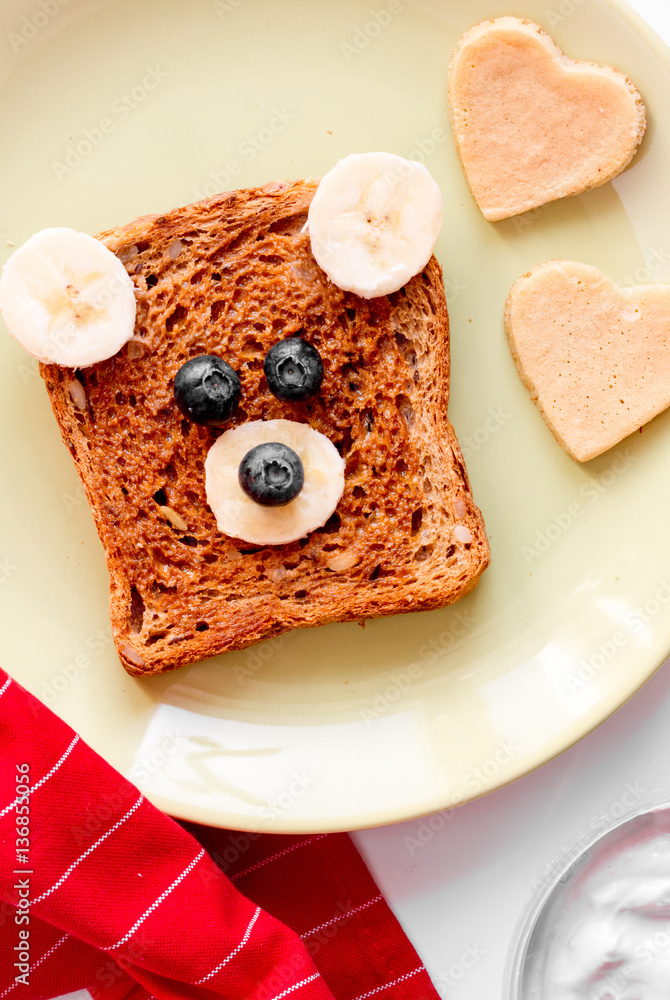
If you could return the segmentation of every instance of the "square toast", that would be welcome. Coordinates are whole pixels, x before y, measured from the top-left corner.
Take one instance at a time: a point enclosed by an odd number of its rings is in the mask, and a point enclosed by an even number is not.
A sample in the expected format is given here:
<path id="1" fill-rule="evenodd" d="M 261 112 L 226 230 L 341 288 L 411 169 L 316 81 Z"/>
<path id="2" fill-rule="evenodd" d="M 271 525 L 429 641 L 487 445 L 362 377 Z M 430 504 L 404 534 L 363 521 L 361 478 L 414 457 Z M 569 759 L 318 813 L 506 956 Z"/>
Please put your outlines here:
<path id="1" fill-rule="evenodd" d="M 158 216 L 148 216 L 97 236 L 123 262 L 136 288 L 137 314 L 134 337 L 111 359 L 77 370 L 42 363 L 40 367 L 60 429 L 81 478 L 105 552 L 109 572 L 112 631 L 121 662 L 132 675 L 150 676 L 297 628 L 444 607 L 472 590 L 491 557 L 482 516 L 473 500 L 460 448 L 446 414 L 449 394 L 449 323 L 441 269 L 435 257 L 397 293 L 366 300 L 336 287 L 314 261 L 304 226 L 317 181 L 306 180 L 226 193 Z M 221 533 L 206 500 L 204 462 L 210 447 L 222 431 L 185 420 L 173 397 L 173 380 L 182 363 L 198 354 L 218 354 L 232 365 L 242 381 L 242 399 L 228 426 L 252 420 L 284 418 L 308 423 L 331 440 L 346 462 L 344 494 L 327 524 L 294 543 L 257 547 Z M 303 402 L 284 402 L 271 395 L 263 372 L 263 357 L 275 341 L 299 333 L 320 351 L 326 371 L 319 395 Z"/>

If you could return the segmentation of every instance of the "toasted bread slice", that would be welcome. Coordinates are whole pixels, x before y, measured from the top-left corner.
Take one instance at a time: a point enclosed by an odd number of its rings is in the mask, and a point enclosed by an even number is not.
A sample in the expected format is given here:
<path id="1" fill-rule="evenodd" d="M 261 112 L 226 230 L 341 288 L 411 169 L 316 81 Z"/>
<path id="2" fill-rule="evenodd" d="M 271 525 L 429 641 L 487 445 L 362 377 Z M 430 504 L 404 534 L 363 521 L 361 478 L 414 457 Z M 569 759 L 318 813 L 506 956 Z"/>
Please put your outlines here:
<path id="1" fill-rule="evenodd" d="M 508 16 L 477 24 L 462 36 L 450 60 L 448 96 L 452 129 L 461 161 L 475 200 L 488 221 L 500 220 L 567 196 L 574 195 L 606 183 L 622 171 L 633 158 L 646 130 L 646 112 L 639 92 L 623 73 L 610 67 L 569 59 L 539 25 L 524 19 Z"/>
<path id="2" fill-rule="evenodd" d="M 399 292 L 367 301 L 334 286 L 314 261 L 303 225 L 317 182 L 303 181 L 229 193 L 156 217 L 146 217 L 98 237 L 124 262 L 137 290 L 137 323 L 134 337 L 114 358 L 78 372 L 49 365 L 41 368 L 57 420 L 80 474 L 105 551 L 111 579 L 111 619 L 119 656 L 130 674 L 153 674 L 249 644 L 294 628 L 442 607 L 473 589 L 490 558 L 482 516 L 474 503 L 459 447 L 447 417 L 449 377 L 449 327 L 441 270 L 435 258 Z M 279 546 L 255 547 L 220 533 L 205 496 L 204 460 L 219 431 L 186 421 L 173 399 L 173 377 L 187 358 L 204 353 L 221 355 L 240 373 L 243 398 L 230 426 L 249 420 L 283 418 L 306 422 L 330 438 L 346 460 L 345 490 L 336 511 L 326 525 L 297 542 Z M 321 352 L 326 370 L 319 396 L 304 402 L 282 402 L 269 393 L 263 372 L 263 357 L 273 342 L 299 331 Z"/>
<path id="3" fill-rule="evenodd" d="M 515 282 L 508 296 L 505 312 L 505 326 L 518 371 L 557 441 L 576 461 L 587 461 L 603 453 L 670 406 L 670 340 L 667 335 L 670 312 L 670 285 L 656 284 L 628 288 L 617 286 L 595 267 L 575 261 L 557 260 L 540 264 Z"/>

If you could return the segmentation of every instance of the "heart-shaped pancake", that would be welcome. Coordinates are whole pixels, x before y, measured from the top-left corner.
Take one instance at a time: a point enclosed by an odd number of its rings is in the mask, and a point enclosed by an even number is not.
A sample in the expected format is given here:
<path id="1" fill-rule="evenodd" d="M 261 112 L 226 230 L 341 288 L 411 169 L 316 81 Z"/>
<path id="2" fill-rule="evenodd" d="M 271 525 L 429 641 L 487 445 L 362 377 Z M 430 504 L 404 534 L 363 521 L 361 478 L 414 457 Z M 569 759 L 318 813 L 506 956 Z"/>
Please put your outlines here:
<path id="1" fill-rule="evenodd" d="M 477 24 L 463 35 L 452 55 L 449 72 L 449 106 L 453 133 L 461 161 L 474 197 L 486 219 L 494 221 L 513 216 L 562 197 L 577 194 L 605 183 L 621 172 L 632 159 L 645 133 L 646 115 L 641 96 L 633 84 L 618 69 L 569 59 L 536 23 L 513 17 L 503 17 Z"/>
<path id="2" fill-rule="evenodd" d="M 508 296 L 505 313 L 505 326 L 513 355 L 522 378 L 557 441 L 575 459 L 585 462 L 609 449 L 670 405 L 670 285 L 657 283 L 629 288 L 618 286 L 593 266 L 572 261 L 558 260 L 541 264 L 515 282 Z"/>

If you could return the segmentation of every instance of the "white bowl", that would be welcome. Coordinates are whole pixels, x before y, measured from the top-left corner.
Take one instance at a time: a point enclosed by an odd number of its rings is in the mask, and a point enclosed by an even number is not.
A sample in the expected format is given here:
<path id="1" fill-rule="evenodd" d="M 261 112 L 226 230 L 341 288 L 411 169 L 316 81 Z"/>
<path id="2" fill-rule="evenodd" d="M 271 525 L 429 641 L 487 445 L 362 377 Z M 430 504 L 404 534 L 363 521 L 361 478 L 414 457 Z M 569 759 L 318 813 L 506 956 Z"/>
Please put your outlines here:
<path id="1" fill-rule="evenodd" d="M 544 870 L 538 886 L 520 918 L 511 941 L 505 970 L 503 1000 L 552 1000 L 547 991 L 545 978 L 551 958 L 552 945 L 556 942 L 562 918 L 566 917 L 567 910 L 585 895 L 583 890 L 590 875 L 598 870 L 606 858 L 608 869 L 612 869 L 617 848 L 625 842 L 630 847 L 631 838 L 638 842 L 664 833 L 668 838 L 667 856 L 670 860 L 670 788 L 666 787 L 648 795 L 637 808 L 615 820 L 608 814 L 591 823 L 576 836 Z M 600 995 L 588 990 L 583 996 Z M 662 926 L 669 926 L 666 918 Z M 670 995 L 670 982 L 666 995 Z"/>

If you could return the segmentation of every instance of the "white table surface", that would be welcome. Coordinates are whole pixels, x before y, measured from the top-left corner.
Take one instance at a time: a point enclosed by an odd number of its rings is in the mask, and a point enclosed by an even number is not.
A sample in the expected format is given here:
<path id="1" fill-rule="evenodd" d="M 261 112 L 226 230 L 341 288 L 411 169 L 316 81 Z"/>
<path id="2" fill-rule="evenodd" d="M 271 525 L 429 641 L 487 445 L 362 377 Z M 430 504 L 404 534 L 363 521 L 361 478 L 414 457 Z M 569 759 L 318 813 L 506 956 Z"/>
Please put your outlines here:
<path id="1" fill-rule="evenodd" d="M 533 891 L 533 883 L 573 837 L 594 820 L 607 813 L 614 819 L 634 807 L 647 792 L 670 785 L 670 659 L 643 689 L 599 729 L 538 771 L 484 798 L 431 818 L 355 833 L 352 837 L 386 898 L 416 948 L 441 996 L 447 1000 L 494 1000 L 500 996 L 508 946 L 518 920 Z M 629 0 L 629 4 L 670 44 L 670 7 L 665 0 Z M 89 1000 L 88 992 L 70 994 L 71 1000 Z"/>

